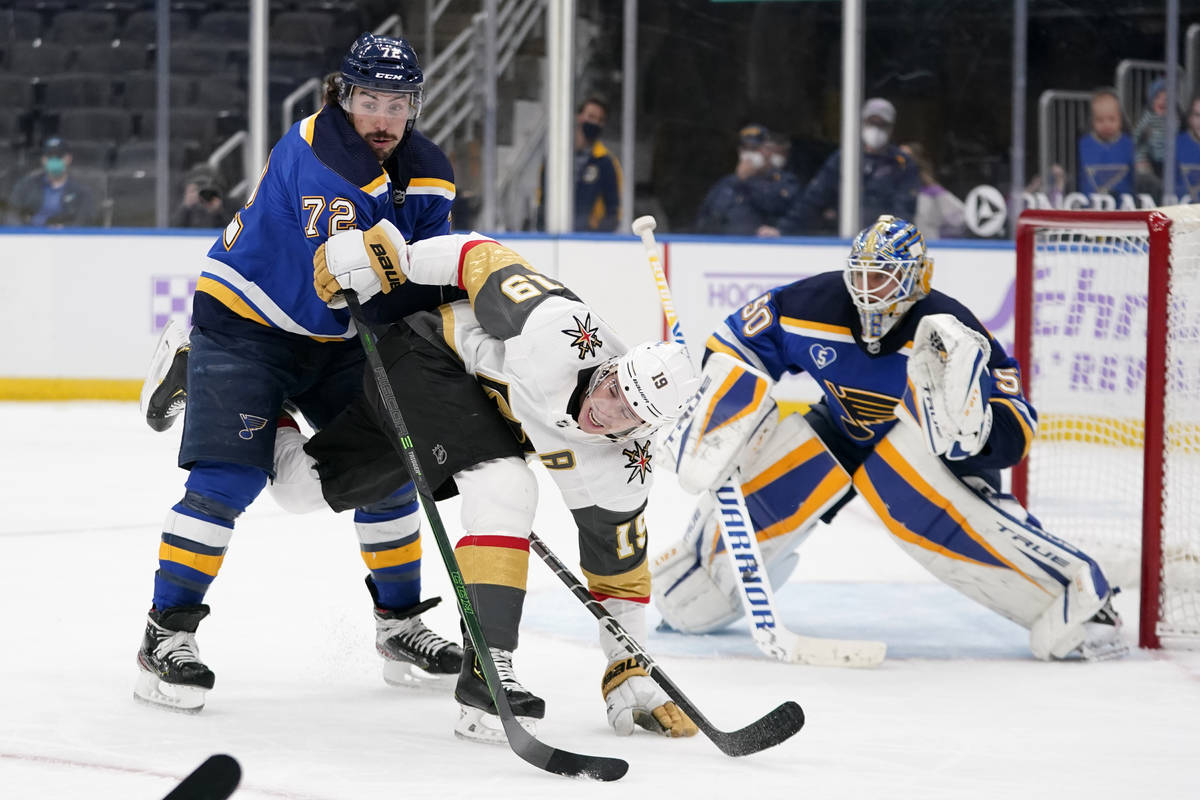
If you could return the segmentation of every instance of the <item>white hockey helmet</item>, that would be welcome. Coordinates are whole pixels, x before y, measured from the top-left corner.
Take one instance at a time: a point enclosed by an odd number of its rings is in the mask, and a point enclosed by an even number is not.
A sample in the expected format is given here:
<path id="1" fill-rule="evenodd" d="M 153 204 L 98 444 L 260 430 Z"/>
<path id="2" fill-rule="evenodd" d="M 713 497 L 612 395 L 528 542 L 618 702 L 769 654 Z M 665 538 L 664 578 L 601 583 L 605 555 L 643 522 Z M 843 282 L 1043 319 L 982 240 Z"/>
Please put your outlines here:
<path id="1" fill-rule="evenodd" d="M 618 434 L 606 434 L 611 440 L 618 441 L 647 437 L 660 427 L 675 420 L 699 385 L 699 376 L 685 348 L 674 342 L 651 342 L 640 343 L 621 356 L 610 359 L 597 368 L 589 383 L 589 394 L 608 376 L 615 373 L 620 391 L 627 404 L 642 421 L 639 425 Z"/>
<path id="2" fill-rule="evenodd" d="M 881 215 L 872 225 L 859 233 L 853 241 L 844 276 L 845 284 L 855 305 L 858 309 L 862 324 L 862 339 L 866 342 L 878 341 L 901 319 L 914 304 L 928 294 L 931 287 L 933 259 L 926 255 L 924 238 L 913 223 L 890 215 Z"/>

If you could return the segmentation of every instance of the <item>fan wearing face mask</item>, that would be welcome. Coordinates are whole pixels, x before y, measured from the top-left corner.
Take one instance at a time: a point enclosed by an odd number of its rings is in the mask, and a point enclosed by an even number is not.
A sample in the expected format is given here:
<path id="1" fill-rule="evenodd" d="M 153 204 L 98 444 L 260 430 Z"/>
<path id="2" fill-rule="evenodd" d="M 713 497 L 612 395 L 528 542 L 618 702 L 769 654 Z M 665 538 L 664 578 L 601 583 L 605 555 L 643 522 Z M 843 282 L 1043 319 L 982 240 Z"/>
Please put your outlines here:
<path id="1" fill-rule="evenodd" d="M 915 216 L 917 197 L 921 187 L 918 164 L 892 141 L 896 118 L 896 109 L 890 101 L 877 97 L 867 100 L 862 109 L 861 145 L 863 178 L 861 201 L 861 220 L 872 220 L 885 213 L 910 219 Z M 782 220 L 780 230 L 785 235 L 801 235 L 836 231 L 840 189 L 841 149 L 830 155 Z"/>
<path id="2" fill-rule="evenodd" d="M 14 186 L 9 199 L 8 224 L 43 227 L 88 226 L 96 224 L 96 203 L 88 188 L 69 174 L 72 156 L 61 138 L 51 137 L 44 143 L 40 169 L 24 177 Z"/>
<path id="3" fill-rule="evenodd" d="M 786 168 L 790 143 L 786 137 L 770 132 L 762 125 L 748 124 L 739 131 L 738 160 L 733 172 L 723 177 L 709 189 L 697 215 L 695 230 L 700 233 L 751 236 L 777 236 L 781 218 L 799 195 L 802 187 L 796 175 Z"/>

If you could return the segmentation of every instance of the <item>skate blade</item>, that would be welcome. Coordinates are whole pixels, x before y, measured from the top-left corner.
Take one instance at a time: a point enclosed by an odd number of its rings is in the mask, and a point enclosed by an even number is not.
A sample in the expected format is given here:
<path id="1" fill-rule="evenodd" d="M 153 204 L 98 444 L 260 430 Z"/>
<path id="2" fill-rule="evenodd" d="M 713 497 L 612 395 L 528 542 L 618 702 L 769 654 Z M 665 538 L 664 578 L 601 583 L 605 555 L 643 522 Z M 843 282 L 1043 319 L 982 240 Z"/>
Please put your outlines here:
<path id="1" fill-rule="evenodd" d="M 133 694 L 135 699 L 145 704 L 181 713 L 196 714 L 204 708 L 205 696 L 208 690 L 198 687 L 169 684 L 162 681 L 155 675 L 143 670 L 139 675 Z"/>
<path id="2" fill-rule="evenodd" d="M 487 713 L 480 709 L 460 704 L 460 715 L 454 729 L 455 736 L 463 740 L 488 744 L 506 745 L 508 741 L 502 723 L 497 715 Z M 532 717 L 514 717 L 531 736 L 536 736 L 536 720 Z"/>
<path id="3" fill-rule="evenodd" d="M 430 673 L 408 662 L 401 662 L 384 660 L 382 673 L 385 683 L 391 686 L 414 689 L 421 691 L 451 691 L 457 681 L 458 673 L 446 674 Z"/>

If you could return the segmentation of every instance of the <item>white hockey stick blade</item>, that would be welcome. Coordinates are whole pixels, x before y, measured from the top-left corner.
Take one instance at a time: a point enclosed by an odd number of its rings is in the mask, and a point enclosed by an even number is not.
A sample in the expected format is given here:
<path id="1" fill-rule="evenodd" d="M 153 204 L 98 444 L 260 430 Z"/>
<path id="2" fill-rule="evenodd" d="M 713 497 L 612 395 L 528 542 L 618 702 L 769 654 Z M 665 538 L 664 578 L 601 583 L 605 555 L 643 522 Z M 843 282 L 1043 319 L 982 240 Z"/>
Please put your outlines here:
<path id="1" fill-rule="evenodd" d="M 774 632 L 756 629 L 754 637 L 760 648 L 785 662 L 811 666 L 857 668 L 868 668 L 880 666 L 886 658 L 886 644 L 878 641 L 833 639 L 807 636 L 776 627 Z"/>

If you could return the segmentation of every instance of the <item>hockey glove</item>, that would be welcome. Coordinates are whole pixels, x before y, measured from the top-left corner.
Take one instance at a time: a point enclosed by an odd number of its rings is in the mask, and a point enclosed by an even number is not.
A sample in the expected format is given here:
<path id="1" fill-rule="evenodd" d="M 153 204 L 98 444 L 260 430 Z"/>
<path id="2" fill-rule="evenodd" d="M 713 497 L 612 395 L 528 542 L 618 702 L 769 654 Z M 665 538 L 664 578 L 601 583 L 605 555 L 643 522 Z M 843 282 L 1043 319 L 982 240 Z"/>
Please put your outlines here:
<path id="1" fill-rule="evenodd" d="M 699 731 L 695 725 L 637 663 L 633 657 L 615 660 L 606 670 L 602 682 L 602 690 L 607 707 L 608 720 L 618 735 L 626 736 L 632 734 L 635 724 L 647 730 L 670 737 L 691 737 Z"/>
<path id="2" fill-rule="evenodd" d="M 947 313 L 925 316 L 919 324 L 914 340 L 914 349 L 907 366 L 909 381 L 927 448 L 932 454 L 952 460 L 960 460 L 979 453 L 986 443 L 992 424 L 992 414 L 989 402 L 991 388 L 987 366 L 991 351 L 987 339 Z"/>
<path id="3" fill-rule="evenodd" d="M 387 293 L 405 282 L 409 259 L 408 246 L 399 230 L 386 218 L 367 231 L 355 229 L 340 232 L 330 237 L 314 253 L 314 287 L 319 297 L 331 308 L 344 308 L 346 303 L 339 293 L 344 289 L 354 290 L 364 302 L 379 292 Z"/>

